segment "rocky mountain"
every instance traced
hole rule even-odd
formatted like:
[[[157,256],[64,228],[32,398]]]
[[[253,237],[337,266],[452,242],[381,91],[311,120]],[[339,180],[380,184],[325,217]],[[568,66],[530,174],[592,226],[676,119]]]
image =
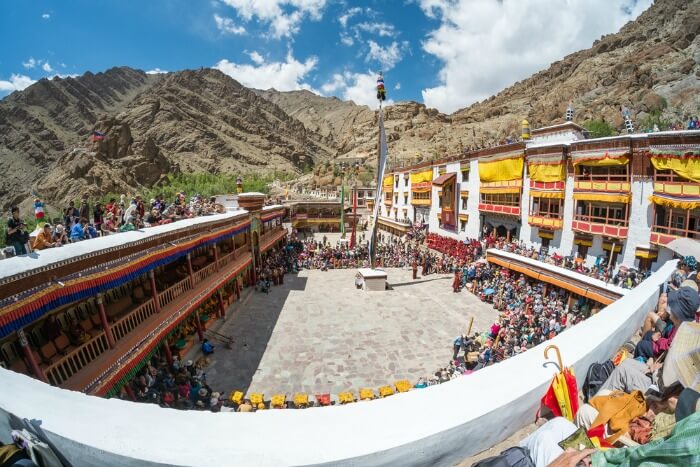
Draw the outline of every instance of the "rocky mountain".
[[[150,187],[167,174],[181,172],[238,173],[284,171],[300,174],[304,167],[313,167],[318,160],[327,160],[337,152],[327,145],[322,137],[276,106],[217,70],[204,69],[151,76],[130,68],[114,68],[98,74],[89,73],[77,78],[43,80],[0,101],[0,158],[5,176],[0,182],[0,198],[5,206],[27,199],[32,192],[54,203],[60,203],[84,193],[96,196],[111,192],[134,192],[144,186]],[[107,135],[103,141],[92,141],[93,130]]]
[[[301,175],[305,169],[315,167],[314,176],[299,178],[304,183],[321,185],[339,182],[330,162],[335,158],[364,157],[370,168],[376,159],[377,113],[364,106],[303,91],[286,92],[250,90],[216,70],[203,69],[156,75],[122,67],[74,78],[43,80],[0,101],[0,167],[5,175],[0,181],[0,202],[4,207],[30,197],[31,192],[56,203],[83,193],[132,192],[158,182],[165,175],[176,172],[265,173],[281,170]],[[620,105],[629,106],[637,123],[653,118],[678,123],[700,110],[700,0],[657,0],[645,13],[615,34],[604,36],[588,49],[572,54],[490,98],[447,116],[416,102],[397,103],[384,109],[391,160],[412,162],[453,154],[488,145],[519,134],[521,120],[527,118],[533,128],[560,122],[569,101],[575,105],[577,123],[603,118],[621,130]],[[96,130],[108,135],[104,141],[92,142],[89,136]]]
[[[629,107],[637,124],[648,122],[650,116],[669,122],[686,122],[688,115],[700,113],[700,0],[658,0],[636,20],[625,25],[618,33],[605,36],[595,42],[591,48],[570,55],[531,77],[519,82],[484,101],[476,103],[451,115],[445,115],[414,102],[399,103],[385,108],[385,125],[388,135],[391,158],[410,161],[442,156],[492,144],[511,136],[519,137],[521,120],[528,119],[533,128],[560,123],[570,100],[576,109],[575,121],[580,124],[602,118],[622,131],[621,104]],[[370,160],[376,157],[377,126],[376,113],[364,106],[354,106],[334,98],[322,98],[305,91],[281,93],[266,90],[262,95],[302,121],[305,125],[333,138],[341,156],[369,154]],[[315,182],[328,180],[322,172]]]

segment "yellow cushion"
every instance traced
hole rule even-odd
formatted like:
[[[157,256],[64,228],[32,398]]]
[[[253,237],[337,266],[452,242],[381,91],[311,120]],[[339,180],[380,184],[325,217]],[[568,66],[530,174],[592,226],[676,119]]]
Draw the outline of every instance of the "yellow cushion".
[[[372,399],[376,396],[375,395],[372,389],[367,388],[364,388],[360,389],[360,400],[368,400]]]
[[[271,405],[276,408],[280,407],[284,407],[286,402],[286,395],[280,394],[272,396],[271,401]]]
[[[412,387],[411,383],[407,380],[399,380],[395,382],[395,384],[396,390],[401,393],[402,392],[408,392]]]
[[[353,394],[349,392],[343,392],[338,395],[340,403],[348,403],[355,402],[355,398]]]
[[[302,393],[296,393],[293,398],[294,404],[297,406],[304,406],[308,405],[308,403],[309,399],[308,394]]]
[[[258,405],[263,403],[264,399],[264,395],[261,393],[254,393],[250,395],[250,400],[253,405]]]
[[[239,405],[242,403],[244,397],[244,393],[240,391],[232,391],[230,395],[230,400],[235,403]]]
[[[394,394],[394,389],[390,386],[383,386],[379,388],[379,393],[381,397],[386,397]]]

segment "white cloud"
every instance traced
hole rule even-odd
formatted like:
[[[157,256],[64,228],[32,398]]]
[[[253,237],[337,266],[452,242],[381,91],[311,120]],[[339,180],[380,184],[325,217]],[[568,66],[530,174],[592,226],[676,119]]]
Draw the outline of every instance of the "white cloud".
[[[400,90],[401,88],[401,83],[399,82],[398,81],[394,87],[395,90]]]
[[[357,15],[361,13],[363,9],[360,7],[353,7],[346,11],[346,12],[339,16],[338,20],[341,25],[342,28],[347,28],[347,26],[348,20]]]
[[[23,67],[30,69],[35,68],[35,67],[39,62],[32,57],[30,57],[27,61],[22,63]]]
[[[36,82],[26,75],[12,74],[9,80],[0,80],[0,92],[10,92],[22,90]]]
[[[269,23],[272,37],[277,38],[290,37],[299,31],[300,23],[307,17],[313,20],[320,20],[327,0],[221,0],[226,4],[235,9],[240,17],[247,21],[257,18],[261,23]]]
[[[589,0],[571,1],[549,0],[418,0],[425,15],[440,20],[440,26],[429,34],[423,45],[424,50],[443,62],[439,73],[440,85],[421,91],[425,104],[445,112],[451,112],[488,97],[519,80],[523,79],[570,53],[588,47],[601,35],[615,32],[628,21],[633,19],[652,4],[652,0]]]
[[[236,25],[231,18],[219,16],[218,14],[214,14],[213,17],[218,30],[223,34],[227,34],[242,35],[246,33],[246,29],[244,27]]]
[[[324,84],[321,89],[324,93],[334,95],[346,100],[351,100],[360,105],[366,105],[373,109],[377,109],[379,104],[376,95],[376,83],[377,73],[370,70],[366,73],[359,73],[347,71],[334,74],[329,82]],[[384,105],[391,105],[393,101],[387,100]]]
[[[49,73],[53,72],[54,70],[50,65],[48,61],[44,61],[41,67],[44,72]]]
[[[383,22],[363,22],[353,26],[357,31],[361,31],[370,34],[376,35],[382,37],[394,37],[396,33],[394,26],[391,24]]]
[[[319,60],[315,57],[309,57],[304,62],[300,62],[294,58],[290,51],[284,62],[267,62],[260,56],[261,61],[250,64],[242,64],[234,63],[224,59],[215,64],[214,68],[219,70],[248,87],[259,89],[266,89],[273,88],[279,91],[287,91],[303,89],[314,90],[303,81],[307,74],[316,67]]]
[[[169,72],[167,70],[163,70],[157,67],[156,68],[146,71],[146,74],[164,74]]]
[[[402,59],[403,55],[402,50],[408,47],[408,43],[404,41],[401,45],[395,41],[387,47],[383,47],[374,41],[370,40],[368,43],[370,49],[365,58],[368,62],[373,60],[379,63],[384,71],[390,70]]]
[[[50,15],[51,16],[49,13],[45,13],[41,15],[42,19],[46,19],[46,20],[50,19]]]
[[[341,32],[340,36],[341,38],[340,40],[343,45],[350,46],[354,45],[354,41],[352,37],[347,34],[348,33]]]
[[[256,51],[255,51],[248,53],[248,54],[250,58],[254,63],[258,65],[262,65],[265,61],[261,54],[260,54]]]

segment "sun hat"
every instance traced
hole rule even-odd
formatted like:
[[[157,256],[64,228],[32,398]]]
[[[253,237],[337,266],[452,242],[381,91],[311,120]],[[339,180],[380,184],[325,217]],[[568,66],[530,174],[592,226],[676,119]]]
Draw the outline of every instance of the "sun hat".
[[[198,393],[200,397],[204,397],[207,396],[207,390],[205,388],[201,388],[198,392]]]
[[[663,384],[667,388],[679,381],[685,387],[700,391],[700,323],[692,322],[684,322],[678,329],[667,354],[663,368],[662,378]]]
[[[695,270],[697,265],[697,261],[695,257],[693,256],[687,256],[683,258],[683,263],[688,266],[691,270]]]
[[[683,286],[678,289],[669,291],[667,297],[668,297],[667,301],[670,314],[679,321],[693,321],[696,313],[700,304],[700,297],[697,291],[691,287]]]

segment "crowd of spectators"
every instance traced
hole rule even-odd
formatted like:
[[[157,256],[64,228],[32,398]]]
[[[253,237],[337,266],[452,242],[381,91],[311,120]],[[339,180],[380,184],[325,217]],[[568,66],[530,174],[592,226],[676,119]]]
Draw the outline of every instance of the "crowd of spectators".
[[[127,201],[126,196],[121,194],[120,201],[113,197],[105,205],[97,201],[91,210],[88,197],[83,197],[78,208],[72,200],[62,212],[62,217],[54,219],[54,225],[47,221],[43,203],[39,198],[34,201],[35,216],[39,230],[32,239],[32,232],[28,231],[26,223],[21,219],[18,206],[12,207],[10,217],[7,222],[6,241],[5,257],[26,254],[34,250],[42,250],[103,236],[166,224],[183,219],[224,212],[223,206],[215,202],[215,198],[206,198],[196,195],[187,200],[185,192],[180,192],[171,203],[159,196],[147,202],[140,196],[136,196]]]

